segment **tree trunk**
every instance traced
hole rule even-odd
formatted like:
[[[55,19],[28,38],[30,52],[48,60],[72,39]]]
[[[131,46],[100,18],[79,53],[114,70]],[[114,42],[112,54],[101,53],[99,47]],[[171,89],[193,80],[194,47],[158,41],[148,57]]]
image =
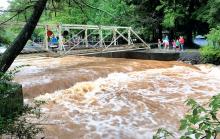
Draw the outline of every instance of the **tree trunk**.
[[[34,6],[34,8],[33,12],[31,16],[28,20],[28,22],[27,22],[22,30],[16,38],[10,47],[8,48],[7,49],[0,58],[0,72],[6,72],[11,65],[15,59],[20,53],[23,49],[27,42],[30,38],[41,16],[48,0],[38,0]]]
[[[170,37],[169,35],[170,40],[174,40],[175,38],[175,30],[174,32],[175,28],[174,30],[175,26],[174,28],[170,29]]]
[[[189,15],[188,21],[185,28],[186,38],[187,36],[186,40],[186,44],[189,48],[193,46],[193,38],[192,34],[194,29],[195,21],[194,22],[192,15],[193,17],[193,12],[195,11],[195,7],[196,1],[192,0],[191,0],[189,4],[189,8],[188,10],[189,14],[188,17]]]
[[[162,31],[163,29],[161,24],[158,25],[159,34],[158,38],[162,40],[163,36]]]
[[[186,26],[185,30],[186,36],[186,44],[188,47],[189,49],[191,47],[192,49],[193,45],[193,38],[192,34],[193,32],[194,22],[190,20]]]

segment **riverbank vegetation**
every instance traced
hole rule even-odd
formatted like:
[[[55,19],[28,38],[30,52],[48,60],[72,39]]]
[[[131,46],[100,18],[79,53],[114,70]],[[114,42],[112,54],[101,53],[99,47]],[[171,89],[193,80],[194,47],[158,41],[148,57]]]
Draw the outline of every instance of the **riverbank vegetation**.
[[[206,104],[201,104],[192,99],[188,99],[185,104],[190,107],[190,109],[183,119],[180,122],[180,126],[179,131],[180,131],[182,135],[179,139],[217,139],[218,135],[220,135],[220,120],[218,116],[219,111],[220,107],[220,94],[217,95],[212,97],[208,103]],[[159,129],[155,135],[154,135],[153,139],[162,139],[175,138],[172,133],[171,133],[165,129]]]
[[[218,65],[220,64],[220,26],[215,27],[217,28],[212,28],[207,36],[207,38],[209,41],[208,46],[206,46],[200,49],[201,56],[203,64],[204,63],[210,63]]]
[[[23,104],[23,96],[21,91],[19,90],[23,88],[17,88],[17,85],[12,83],[11,81],[12,81],[16,73],[20,71],[18,70],[24,66],[19,66],[14,69],[9,71],[5,73],[0,73],[0,108],[1,106],[0,115],[0,138],[8,138],[29,139],[34,139],[39,133],[43,132],[43,128],[40,125],[39,120],[41,117],[41,111],[40,106],[46,102],[40,101],[35,101],[31,104]]]
[[[209,63],[217,65],[220,65],[220,47],[215,47],[211,45],[207,46],[206,46],[200,49],[201,58],[201,62],[204,63]]]

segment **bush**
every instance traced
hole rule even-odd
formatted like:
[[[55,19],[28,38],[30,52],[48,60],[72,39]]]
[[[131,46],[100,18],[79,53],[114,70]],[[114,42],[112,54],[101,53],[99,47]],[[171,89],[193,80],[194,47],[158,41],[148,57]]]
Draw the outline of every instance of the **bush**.
[[[5,137],[24,139],[31,139],[35,138],[36,135],[43,131],[43,128],[39,126],[39,125],[38,121],[41,116],[40,106],[45,102],[40,101],[36,101],[31,105],[27,105],[23,106],[23,100],[22,102],[21,100],[22,104],[20,104],[20,99],[19,101],[15,101],[8,103],[10,101],[6,101],[6,99],[11,99],[11,93],[15,91],[15,89],[11,86],[15,86],[10,82],[14,77],[15,73],[16,73],[20,70],[17,70],[21,68],[24,66],[20,66],[6,73],[0,73],[0,96],[4,99],[0,99],[0,106],[2,106],[0,113],[3,109],[6,109],[6,113],[4,110],[0,115],[0,139],[3,135]],[[17,105],[21,105],[21,108],[18,110],[13,109],[12,104],[16,106]]]
[[[210,34],[206,35],[209,41],[213,42],[212,43],[211,45],[218,46],[220,45],[220,26],[215,27],[217,28],[212,28],[209,33]]]
[[[211,46],[208,46],[201,48],[200,51],[202,62],[203,63],[211,63],[217,65],[219,65],[220,63],[220,48],[218,47]]]
[[[180,128],[179,130],[184,134],[179,138],[182,139],[217,139],[217,135],[219,135],[220,131],[220,121],[218,115],[220,107],[220,94],[217,95],[212,97],[208,103],[202,105],[192,99],[188,99],[186,102],[187,106],[191,107],[189,111],[185,116],[180,122]],[[172,133],[169,132],[164,129],[159,129],[155,135],[154,135],[153,139],[167,139],[172,137]]]
[[[44,103],[45,102],[39,101],[35,101],[33,104],[33,106],[26,105],[24,106],[21,114],[15,112],[10,114],[6,117],[1,117],[0,115],[0,137],[2,136],[11,137],[9,138],[28,139],[34,139],[36,135],[42,132],[43,132],[43,128],[39,126],[41,124],[37,122],[36,123],[41,116],[40,105]],[[34,121],[36,122],[33,122]]]

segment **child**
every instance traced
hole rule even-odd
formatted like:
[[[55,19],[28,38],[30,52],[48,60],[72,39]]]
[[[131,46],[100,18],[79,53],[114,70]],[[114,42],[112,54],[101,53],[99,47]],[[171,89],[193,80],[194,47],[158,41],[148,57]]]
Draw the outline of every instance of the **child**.
[[[58,39],[54,36],[56,35],[52,35],[51,42],[52,45],[58,45]]]
[[[158,48],[161,49],[162,49],[162,43],[160,39],[158,39]]]
[[[176,41],[174,40],[172,41],[173,49],[174,50],[176,51]]]
[[[166,37],[163,41],[164,47],[164,49],[169,49],[169,40],[167,35]]]
[[[178,39],[176,41],[176,50],[180,51],[180,43]]]

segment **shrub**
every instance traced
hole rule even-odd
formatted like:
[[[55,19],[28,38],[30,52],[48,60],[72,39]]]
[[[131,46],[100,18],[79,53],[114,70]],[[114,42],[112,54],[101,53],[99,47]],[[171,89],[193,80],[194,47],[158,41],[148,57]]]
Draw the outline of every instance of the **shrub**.
[[[4,115],[5,114],[0,114],[0,139],[2,135],[7,137],[10,136],[10,138],[29,139],[35,138],[35,136],[39,133],[43,131],[43,128],[39,126],[39,122],[38,124],[37,122],[41,116],[40,106],[45,102],[39,101],[34,101],[32,105],[27,105],[23,106],[23,102],[20,110],[18,111],[13,111]],[[10,82],[14,77],[15,74],[20,70],[17,70],[21,68],[24,66],[20,66],[6,73],[0,73],[0,92],[4,99],[0,100],[2,104],[7,103],[6,107],[7,106],[10,105],[5,101],[3,100],[10,96],[10,93],[14,91],[10,84]],[[13,103],[17,103],[19,102],[13,101]]]
[[[180,122],[180,128],[179,130],[183,132],[183,135],[179,138],[182,139],[217,139],[217,136],[220,132],[220,121],[218,118],[218,114],[220,107],[220,94],[217,95],[212,97],[208,103],[204,105],[199,104],[199,103],[192,99],[188,99],[186,102],[187,106],[191,107],[189,111],[185,116]],[[166,139],[172,137],[172,133],[169,132],[164,129],[159,129],[156,134],[155,133],[154,139]]]
[[[14,113],[10,114],[6,117],[1,117],[0,115],[0,136],[9,136],[12,138],[27,139],[31,139],[35,138],[35,136],[41,132],[43,132],[43,128],[39,126],[38,120],[41,116],[40,105],[44,103],[43,101],[35,101],[33,104],[33,106],[27,105],[24,106],[21,114],[19,113]],[[32,121],[34,120],[35,122]]]
[[[217,65],[219,65],[220,63],[220,48],[218,47],[211,46],[208,46],[201,48],[200,51],[202,62],[203,63],[211,63]]]
[[[220,44],[220,26],[215,27],[217,28],[212,28],[207,36],[208,40],[213,42],[212,45],[217,46],[219,46]]]

